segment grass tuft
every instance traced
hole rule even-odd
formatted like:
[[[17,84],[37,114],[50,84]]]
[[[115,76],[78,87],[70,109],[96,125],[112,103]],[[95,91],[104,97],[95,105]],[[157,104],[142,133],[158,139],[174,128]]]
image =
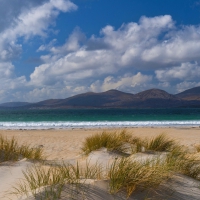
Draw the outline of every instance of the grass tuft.
[[[184,149],[180,146],[176,146],[167,156],[166,162],[168,165],[170,170],[174,172],[183,174],[193,178],[197,180],[200,180],[200,164],[197,156],[190,154]]]
[[[28,145],[19,145],[14,137],[11,139],[7,139],[7,138],[0,135],[0,162],[11,161],[16,161],[23,158],[31,159],[36,160],[40,160],[44,159],[43,152],[44,151],[40,148],[32,148]]]
[[[170,139],[164,134],[160,134],[154,138],[150,139],[151,140],[147,140],[143,143],[145,143],[145,147],[147,150],[158,151],[162,152],[163,151],[168,151],[172,150],[175,146],[176,144],[174,140]]]
[[[129,134],[124,130],[119,133],[115,132],[109,132],[103,131],[102,133],[91,136],[86,138],[84,143],[83,144],[82,151],[87,155],[91,152],[93,151],[101,148],[104,147],[111,151],[117,151],[122,152],[126,151],[126,149],[127,147],[123,144],[131,142],[132,136]]]
[[[122,190],[126,190],[128,198],[137,188],[150,189],[154,188],[156,187],[168,177],[170,173],[167,169],[168,169],[168,166],[163,162],[159,159],[150,160],[146,160],[146,162],[132,161],[128,159],[125,158],[118,160],[113,163],[109,172],[110,186],[110,192],[112,193],[116,193]]]
[[[125,131],[117,132],[105,132],[88,137],[83,144],[82,151],[87,154],[102,147],[104,147],[111,151],[125,152],[127,147],[127,143],[135,147],[135,152],[140,152],[144,146],[146,150],[157,151],[167,151],[167,153],[161,154],[161,152],[157,158],[151,160],[147,159],[142,161],[131,158],[118,158],[106,169],[97,164],[95,165],[90,165],[87,161],[85,166],[79,166],[79,162],[75,165],[68,164],[68,165],[63,164],[59,166],[43,166],[41,165],[32,167],[24,173],[25,180],[20,182],[14,189],[15,194],[26,194],[27,196],[31,192],[35,197],[39,195],[39,199],[59,199],[63,190],[65,189],[66,185],[72,189],[76,193],[80,188],[86,179],[104,179],[108,180],[110,193],[114,194],[126,190],[127,198],[137,189],[153,190],[163,182],[176,173],[180,173],[191,177],[200,180],[200,164],[196,156],[188,153],[187,149],[184,148],[176,143],[175,141],[168,138],[163,134],[161,134],[156,137],[149,140],[145,139],[145,140],[132,136]],[[10,147],[7,149],[15,149],[16,143],[14,139],[9,143]]]
[[[200,144],[196,145],[195,144],[195,148],[198,153],[200,152]]]
[[[98,179],[103,178],[102,170],[101,166],[97,164],[91,166],[88,162],[85,167],[80,167],[78,161],[76,165],[68,164],[67,165],[63,164],[59,166],[48,166],[36,165],[28,169],[24,173],[24,181],[20,181],[17,185],[13,187],[13,192],[11,193],[20,196],[25,195],[28,197],[31,193],[36,199],[36,197],[42,200],[50,199],[55,200],[59,199],[61,197],[61,193],[64,189],[64,186],[68,185],[69,186],[67,190],[71,190],[73,194],[73,190],[76,194],[86,179]]]
[[[141,139],[137,137],[132,137],[131,141],[129,142],[134,145],[133,151],[131,152],[136,153],[143,151],[143,148],[145,151],[145,142]]]

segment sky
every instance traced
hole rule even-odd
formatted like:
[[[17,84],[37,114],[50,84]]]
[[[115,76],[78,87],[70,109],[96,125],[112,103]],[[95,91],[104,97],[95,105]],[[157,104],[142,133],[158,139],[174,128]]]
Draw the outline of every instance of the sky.
[[[78,94],[88,92],[102,92],[112,89],[116,89],[134,94],[152,88],[162,89],[170,93],[175,94],[193,87],[200,86],[200,0],[101,0],[0,0],[0,103],[17,101],[26,102],[35,102],[48,99],[66,98]]]

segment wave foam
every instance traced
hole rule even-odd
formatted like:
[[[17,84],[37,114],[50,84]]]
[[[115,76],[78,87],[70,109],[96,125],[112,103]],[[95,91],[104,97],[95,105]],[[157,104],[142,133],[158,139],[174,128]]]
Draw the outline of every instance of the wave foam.
[[[112,122],[108,121],[88,122],[0,122],[0,129],[53,129],[51,128],[56,129],[75,128],[100,128],[121,127],[153,127],[151,126],[158,127],[169,127],[188,126],[186,127],[200,126],[200,120],[196,120],[194,121],[136,121],[138,122],[132,121],[118,121]]]

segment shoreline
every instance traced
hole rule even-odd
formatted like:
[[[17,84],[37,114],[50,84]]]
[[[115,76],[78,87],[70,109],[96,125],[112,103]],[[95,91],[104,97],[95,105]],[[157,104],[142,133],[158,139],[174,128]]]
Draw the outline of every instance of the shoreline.
[[[143,128],[200,128],[200,121],[164,121],[166,122],[159,121],[129,122],[125,122],[122,121],[118,122],[75,122],[71,123],[65,122],[52,122],[13,122],[15,123],[7,122],[0,122],[0,131],[3,130],[63,130],[84,129],[122,129]],[[3,123],[7,123],[8,124],[3,124]]]
[[[146,129],[150,128],[159,129],[199,129],[200,131],[200,125],[177,125],[171,126],[167,125],[159,126],[150,125],[148,126],[95,126],[71,127],[33,127],[0,127],[0,132],[3,131],[35,131],[43,131],[53,130],[57,131],[62,130],[68,130],[66,131],[75,130],[110,130],[133,129]]]

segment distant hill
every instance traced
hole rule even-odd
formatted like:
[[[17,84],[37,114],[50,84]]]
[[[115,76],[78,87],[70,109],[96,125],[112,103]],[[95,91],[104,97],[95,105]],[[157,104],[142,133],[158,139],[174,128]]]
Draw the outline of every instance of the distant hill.
[[[8,103],[4,103],[0,104],[0,107],[19,107],[29,105],[32,103],[24,102],[6,102]]]
[[[132,105],[134,108],[136,103],[139,108],[160,108],[173,107],[177,107],[184,106],[185,104],[185,102],[181,99],[177,97],[174,95],[170,94],[163,90],[157,89],[152,89],[148,90],[135,94],[134,99],[133,103],[132,101]]]
[[[170,94],[163,90],[157,89],[149,89],[151,90],[147,90],[139,93],[134,96],[137,97],[141,99],[141,100],[154,99],[174,99],[172,100],[179,99],[174,95]]]
[[[132,101],[132,99],[134,95],[129,93],[125,93],[117,90],[110,90],[105,92],[99,93],[90,92],[77,95],[65,99],[55,100],[48,100],[40,102],[37,103],[32,106],[36,107],[40,107],[42,106],[49,107],[47,106],[56,107],[75,108],[73,107],[81,108],[100,107],[120,107],[122,103],[123,102],[127,102]]]
[[[135,94],[127,93],[116,90],[111,90],[104,92],[98,93],[90,92],[77,95],[64,99],[52,99],[39,102],[34,104],[26,107],[33,108],[41,108],[45,109],[54,108],[66,108],[64,109],[71,108],[159,108],[182,107],[200,107],[200,102],[194,101],[187,101],[175,95],[170,94],[163,90],[157,89],[151,89]]]
[[[91,92],[80,94],[64,99],[50,99],[42,101],[36,103],[18,102],[0,104],[0,108],[13,108],[36,109],[57,109],[80,108],[165,108],[188,107],[200,107],[200,87],[196,87],[185,91],[175,95],[167,93],[166,91],[158,89],[152,89],[148,90],[135,94],[127,93],[116,90],[110,90],[105,92],[97,93]]]
[[[176,97],[178,97],[185,100],[190,100],[188,101],[192,100],[196,100],[200,101],[200,87],[195,87],[190,89],[189,89],[182,92],[176,95]]]

